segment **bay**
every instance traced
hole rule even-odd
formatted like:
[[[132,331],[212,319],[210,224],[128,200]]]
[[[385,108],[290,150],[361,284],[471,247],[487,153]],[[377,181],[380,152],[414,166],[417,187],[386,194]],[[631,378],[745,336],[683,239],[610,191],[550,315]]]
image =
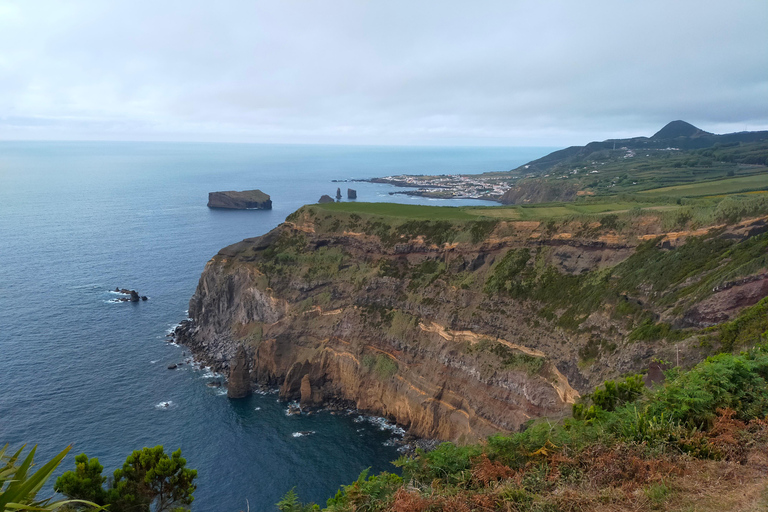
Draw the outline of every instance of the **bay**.
[[[222,389],[207,386],[216,376],[186,364],[171,372],[166,366],[185,360],[185,349],[165,342],[165,334],[186,316],[187,305],[206,261],[224,246],[268,231],[303,204],[315,202],[323,194],[335,195],[336,186],[356,188],[359,201],[384,201],[414,204],[489,204],[481,201],[442,201],[388,194],[396,187],[367,183],[331,183],[335,179],[367,178],[401,173],[426,174],[473,173],[508,170],[549,152],[548,148],[441,148],[103,142],[0,142],[0,445],[38,444],[38,461],[46,460],[71,443],[74,447],[57,474],[73,467],[76,452],[99,458],[109,475],[133,449],[161,444],[169,451],[181,447],[189,466],[200,472],[193,510],[246,510],[274,510],[274,503],[293,486],[303,499],[323,503],[341,484],[353,481],[362,469],[397,471],[390,463],[399,455],[388,442],[393,434],[353,415],[289,416],[274,394],[256,395],[244,400],[228,401]],[[272,211],[226,211],[206,208],[209,191],[259,188],[272,196]],[[114,303],[114,287],[135,289],[150,299],[143,303]],[[313,431],[312,435],[293,436],[300,431]]]

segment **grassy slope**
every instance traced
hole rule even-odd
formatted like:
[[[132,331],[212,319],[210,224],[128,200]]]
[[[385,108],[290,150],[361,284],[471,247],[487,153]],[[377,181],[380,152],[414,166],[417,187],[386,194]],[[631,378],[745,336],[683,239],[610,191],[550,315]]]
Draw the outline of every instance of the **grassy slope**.
[[[305,207],[317,230],[330,232],[351,231],[377,236],[387,246],[407,242],[420,235],[426,243],[480,242],[494,232],[496,237],[515,233],[514,221],[540,221],[538,229],[545,238],[563,234],[586,241],[609,235],[628,245],[638,245],[635,254],[625,261],[609,268],[570,275],[564,274],[548,263],[549,253],[533,246],[509,251],[510,258],[499,259],[486,273],[465,271],[453,275],[443,266],[430,274],[433,282],[438,279],[491,295],[500,294],[518,300],[534,300],[539,315],[563,328],[580,332],[582,323],[594,312],[606,308],[613,319],[632,331],[632,340],[678,339],[695,334],[671,329],[668,323],[651,321],[660,315],[678,318],[690,307],[711,295],[713,289],[726,283],[755,273],[768,266],[765,250],[768,245],[768,234],[755,236],[745,241],[720,237],[718,230],[694,238],[674,251],[659,248],[654,237],[663,232],[683,232],[717,224],[736,223],[740,218],[768,214],[768,199],[764,196],[731,197],[686,205],[622,202],[611,199],[572,204],[513,207],[437,207],[371,203],[341,203]],[[403,280],[404,286],[424,271],[399,261],[396,269],[387,270]],[[656,225],[655,236],[643,230]],[[500,220],[513,221],[510,226],[499,225]],[[299,253],[284,256],[289,259],[303,257]],[[640,236],[651,238],[638,246]],[[641,306],[626,297],[641,299]],[[318,261],[309,266],[323,267]],[[570,297],[581,297],[577,303]]]
[[[388,203],[331,203],[320,205],[313,205],[313,207],[328,211],[345,213],[417,220],[442,220],[459,221],[478,220],[478,218],[522,220],[545,220],[576,215],[603,214],[625,212],[634,208],[660,210],[674,210],[680,206],[650,199],[645,201],[621,201],[610,198],[575,203],[546,203],[533,205],[485,207],[481,206],[461,207],[446,207],[411,205]]]
[[[687,372],[670,371],[663,386],[646,390],[638,376],[617,383],[607,382],[574,408],[575,417],[554,425],[544,420],[532,424],[525,432],[509,436],[493,436],[485,443],[460,447],[445,442],[437,450],[399,459],[396,464],[403,469],[403,478],[388,473],[369,477],[365,472],[358,481],[342,488],[323,510],[331,512],[351,512],[356,510],[405,512],[502,510],[540,512],[603,510],[682,510],[764,510],[768,502],[768,479],[762,467],[768,462],[768,345],[760,345],[739,355],[724,354],[708,359]],[[320,510],[318,506],[298,504],[294,496],[293,502],[278,504],[282,511]]]
[[[601,149],[572,156],[555,159],[542,168],[523,166],[508,173],[494,173],[494,179],[513,181],[517,177],[526,177],[525,181],[542,181],[560,185],[572,185],[584,191],[601,196],[608,196],[624,193],[634,194],[646,191],[654,196],[692,197],[768,189],[768,141],[763,141],[720,144],[708,148],[687,150],[643,149]],[[695,185],[689,188],[684,185]]]
[[[537,422],[524,433],[509,437],[496,437],[483,444],[458,447],[446,442],[438,450],[399,461],[406,479],[390,474],[371,476],[365,474],[330,499],[325,510],[339,512],[358,510],[403,512],[506,510],[515,511],[630,510],[761,510],[768,507],[768,481],[761,467],[768,463],[768,418],[768,361],[768,348],[764,345],[738,356],[725,354],[702,363],[689,372],[672,371],[665,387],[631,396],[617,394],[614,400],[603,400],[617,386],[606,385],[580,407],[576,418],[557,424]],[[318,220],[324,213],[343,213],[344,219],[334,218],[329,228],[347,228],[351,218],[358,229],[387,223],[388,234],[408,226],[451,226],[459,231],[481,222],[493,224],[494,219],[556,221],[555,230],[578,221],[584,226],[609,214],[615,230],[630,229],[640,216],[656,216],[671,229],[691,228],[768,212],[765,197],[729,197],[679,204],[621,201],[611,197],[575,203],[493,208],[482,207],[442,208],[394,204],[346,203],[308,206]],[[649,291],[670,304],[707,293],[718,282],[747,274],[766,264],[767,234],[742,244],[723,243],[715,237],[703,237],[681,251],[661,251],[651,242],[641,247],[632,258],[612,271],[613,277],[595,281],[591,276],[565,278],[566,282],[547,283],[543,275],[525,275],[514,258],[497,263],[484,286],[489,293],[540,294],[544,300],[550,288],[583,298],[580,303],[605,304],[605,289],[594,291],[610,280],[619,291]],[[709,336],[724,349],[754,345],[768,334],[768,300],[763,300]],[[668,327],[651,323],[639,326],[638,338],[675,337]],[[319,506],[301,505],[294,495],[278,504],[282,511],[318,510]],[[710,183],[700,188],[690,187],[674,193],[711,195]],[[569,316],[576,319],[586,313],[577,307]],[[690,281],[692,275],[705,271],[704,279]],[[762,177],[752,177],[750,183],[760,184]]]
[[[724,194],[731,194],[752,191],[761,191],[768,190],[768,170],[757,174],[743,177],[718,179],[710,181],[693,183],[653,189],[640,192],[641,195],[662,196],[673,196],[686,197],[709,196]]]

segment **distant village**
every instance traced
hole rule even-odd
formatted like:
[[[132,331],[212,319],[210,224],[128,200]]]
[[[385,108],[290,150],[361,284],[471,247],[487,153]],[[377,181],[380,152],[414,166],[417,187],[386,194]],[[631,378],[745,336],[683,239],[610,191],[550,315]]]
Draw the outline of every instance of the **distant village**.
[[[435,176],[413,175],[397,175],[364,180],[375,183],[384,183],[400,187],[416,188],[418,190],[411,190],[391,193],[427,197],[449,199],[480,199],[498,201],[505,192],[510,189],[514,178],[510,179],[510,176],[497,177],[486,175],[441,175]]]

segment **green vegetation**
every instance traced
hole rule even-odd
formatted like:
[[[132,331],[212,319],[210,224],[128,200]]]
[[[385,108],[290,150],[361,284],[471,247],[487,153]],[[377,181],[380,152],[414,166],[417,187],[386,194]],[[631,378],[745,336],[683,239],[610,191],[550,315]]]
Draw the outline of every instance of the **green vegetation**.
[[[659,145],[636,139],[592,143],[582,148],[571,148],[553,153],[511,172],[510,176],[530,176],[532,171],[536,177],[524,180],[532,190],[540,183],[556,185],[565,190],[570,186],[598,196],[613,196],[624,193],[640,193],[651,196],[693,197],[768,189],[768,138],[764,132],[759,136],[712,136],[708,143],[699,138],[692,146],[703,145],[708,147],[686,147],[686,140],[669,141]],[[675,148],[667,148],[665,144],[673,144]]]
[[[511,206],[436,207],[379,203],[337,203],[304,207],[301,211],[318,212],[331,208],[336,211],[335,215],[315,215],[314,221],[325,231],[332,232],[344,230],[357,231],[379,236],[388,246],[421,235],[429,243],[441,244],[446,242],[463,241],[478,243],[492,233],[500,220],[518,221],[599,222],[608,228],[620,231],[624,228],[631,227],[639,217],[659,217],[665,229],[681,229],[714,224],[718,222],[734,223],[743,218],[768,213],[768,194],[752,193],[727,196],[720,188],[718,192],[699,194],[707,197],[688,199],[681,194],[665,193],[622,194],[606,197],[584,197],[572,202],[558,202]],[[768,173],[750,179],[763,181],[768,189]],[[696,186],[719,187],[717,183],[691,185]],[[389,208],[381,208],[381,204],[388,204]]]
[[[695,183],[658,188],[649,190],[641,191],[639,194],[653,196],[674,196],[689,197],[706,196],[726,194],[733,194],[743,192],[768,190],[768,172],[762,171],[762,173],[749,176],[734,178],[719,179]]]
[[[696,459],[745,461],[750,452],[762,453],[768,446],[768,345],[763,344],[739,355],[723,354],[710,358],[685,373],[677,369],[669,371],[666,384],[647,390],[638,375],[617,382],[609,381],[574,407],[575,417],[556,423],[544,420],[534,422],[521,434],[492,436],[484,443],[460,447],[448,442],[429,452],[420,451],[413,457],[402,456],[395,464],[403,470],[403,478],[386,473],[372,477],[365,471],[355,483],[342,488],[323,510],[331,512],[349,512],[360,510],[401,512],[506,510],[539,511],[593,510],[610,504],[615,509],[647,510],[659,508],[688,490],[677,486],[676,478],[697,465]],[[294,493],[279,503],[281,512],[320,510],[318,505],[301,505]],[[680,496],[683,502],[693,498],[690,494]]]
[[[165,453],[162,446],[133,451],[121,468],[114,471],[113,478],[108,481],[102,474],[103,468],[96,458],[89,459],[86,454],[81,454],[76,457],[75,471],[68,471],[56,480],[54,489],[71,498],[91,501],[99,505],[108,506],[108,510],[116,512],[156,512],[185,510],[194,500],[193,493],[196,487],[194,481],[197,475],[196,470],[186,468],[186,460],[182,458],[180,449],[172,453],[170,457]]]
[[[24,446],[12,454],[7,454],[8,444],[0,450],[0,508],[5,512],[24,510],[47,511],[60,509],[65,507],[76,506],[83,508],[97,508],[96,504],[88,501],[68,500],[54,500],[50,498],[42,500],[36,498],[38,493],[72,447],[69,446],[33,473],[30,474],[37,446],[33,447],[25,457],[21,459]]]
[[[374,373],[380,380],[387,380],[393,377],[398,372],[398,366],[396,361],[384,354],[366,354],[362,359],[363,366],[370,372]]]
[[[751,340],[753,340],[768,330],[768,297],[766,297],[752,307],[746,309],[735,319],[720,326],[719,331],[719,341],[723,351],[731,351],[736,347],[743,346]]]
[[[312,208],[329,211],[372,215],[386,217],[396,217],[420,220],[474,220],[473,216],[469,214],[461,207],[447,207],[412,205],[393,203],[381,203],[344,202],[340,203],[330,203],[319,205],[313,205]]]
[[[576,275],[564,274],[547,264],[547,253],[541,250],[513,249],[492,266],[485,282],[484,292],[491,297],[499,294],[522,300],[535,300],[540,304],[539,313],[546,318],[555,319],[561,327],[575,329],[593,312],[608,306],[613,308],[615,317],[627,319],[634,328],[628,340],[677,340],[685,334],[666,323],[657,323],[653,317],[652,307],[675,307],[676,311],[683,311],[686,305],[699,301],[729,282],[751,274],[768,265],[768,234],[757,235],[744,241],[720,238],[718,231],[706,235],[689,239],[673,251],[661,249],[656,238],[639,245],[630,257],[613,267]],[[651,294],[654,298],[651,305],[629,297],[643,297]]]

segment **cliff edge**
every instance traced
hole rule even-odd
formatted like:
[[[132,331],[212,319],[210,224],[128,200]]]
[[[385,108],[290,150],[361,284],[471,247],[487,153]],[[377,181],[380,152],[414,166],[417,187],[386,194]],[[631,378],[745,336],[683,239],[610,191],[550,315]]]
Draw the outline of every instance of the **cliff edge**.
[[[768,272],[759,248],[768,245],[768,225],[764,217],[695,229],[665,231],[664,214],[658,211],[594,217],[594,221],[565,219],[557,222],[515,221],[470,217],[456,209],[455,220],[427,220],[371,214],[366,203],[351,206],[317,205],[302,207],[271,233],[223,248],[206,266],[189,307],[190,320],[177,329],[177,338],[218,370],[228,369],[238,350],[245,350],[250,382],[280,386],[280,397],[312,405],[340,399],[356,403],[357,408],[395,420],[416,435],[468,443],[498,432],[515,432],[531,418],[567,416],[576,397],[608,378],[647,368],[652,359],[680,360],[680,364],[694,364],[707,353],[702,328],[727,321],[768,294]],[[436,219],[447,212],[437,209],[427,212],[427,218]]]

